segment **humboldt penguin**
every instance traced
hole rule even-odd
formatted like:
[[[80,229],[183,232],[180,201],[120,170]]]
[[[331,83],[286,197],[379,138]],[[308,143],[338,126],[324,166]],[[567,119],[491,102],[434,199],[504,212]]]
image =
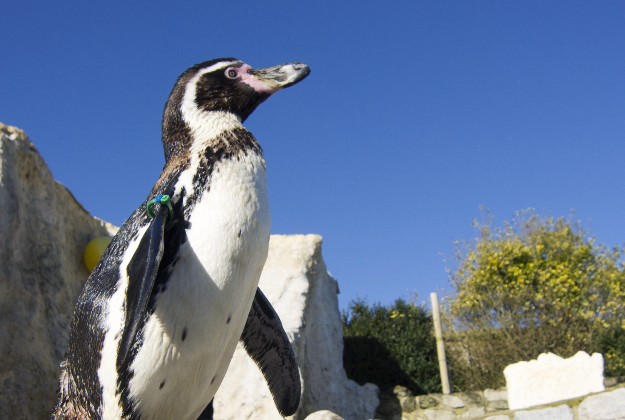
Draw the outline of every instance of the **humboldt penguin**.
[[[211,402],[225,375],[236,346],[239,340],[264,374],[278,411],[285,417],[294,414],[299,404],[301,388],[297,364],[288,338],[274,309],[257,286],[267,256],[270,231],[270,214],[266,178],[266,167],[261,147],[255,138],[242,124],[258,105],[275,93],[304,79],[311,72],[307,65],[297,62],[257,70],[235,58],[220,58],[198,64],[185,71],[178,79],[165,105],[162,123],[162,139],[166,162],[159,178],[146,199],[123,224],[88,279],[78,299],[72,319],[66,360],[62,364],[58,401],[52,413],[52,419],[194,420],[212,411]]]

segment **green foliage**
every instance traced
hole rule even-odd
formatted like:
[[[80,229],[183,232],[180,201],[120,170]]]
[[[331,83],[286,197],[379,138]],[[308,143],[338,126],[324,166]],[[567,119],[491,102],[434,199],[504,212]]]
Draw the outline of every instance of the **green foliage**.
[[[362,385],[367,382],[375,383],[382,391],[400,384],[408,388],[416,395],[441,391],[435,340],[432,331],[432,318],[423,307],[399,299],[394,305],[387,307],[377,304],[370,306],[365,300],[357,300],[350,303],[348,311],[342,314],[344,329],[344,364],[348,377]]]
[[[600,332],[598,342],[599,340],[598,350],[604,355],[605,371],[606,376],[616,377],[617,376],[625,376],[625,329],[618,325],[614,325],[605,329]]]
[[[518,212],[512,223],[505,223],[503,228],[493,228],[489,217],[485,224],[474,223],[480,232],[474,244],[456,243],[456,268],[450,271],[450,280],[455,293],[443,301],[448,339],[452,342],[450,356],[452,366],[459,377],[453,379],[454,383],[465,388],[485,388],[503,385],[502,369],[508,364],[535,358],[542,352],[551,352],[567,358],[582,350],[589,352],[604,350],[608,343],[614,354],[606,359],[606,374],[619,367],[613,362],[622,361],[625,321],[625,274],[621,260],[622,252],[620,248],[609,249],[602,245],[597,245],[579,223],[565,218],[542,218],[528,211]]]

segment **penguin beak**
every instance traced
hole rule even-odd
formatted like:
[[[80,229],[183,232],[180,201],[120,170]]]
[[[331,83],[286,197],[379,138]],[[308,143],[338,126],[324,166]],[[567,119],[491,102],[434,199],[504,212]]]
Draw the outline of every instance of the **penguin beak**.
[[[271,95],[282,89],[293,85],[304,79],[310,73],[310,69],[305,63],[296,62],[294,63],[286,63],[281,65],[260,69],[254,69],[250,66],[246,64],[239,68],[238,72],[241,77],[241,82],[246,84],[253,88],[256,92],[263,93],[267,93]]]
[[[310,74],[310,69],[308,65],[300,62],[295,62],[293,63],[287,63],[276,66],[260,69],[249,69],[248,72],[252,77],[270,88],[278,90],[291,86],[302,80]]]

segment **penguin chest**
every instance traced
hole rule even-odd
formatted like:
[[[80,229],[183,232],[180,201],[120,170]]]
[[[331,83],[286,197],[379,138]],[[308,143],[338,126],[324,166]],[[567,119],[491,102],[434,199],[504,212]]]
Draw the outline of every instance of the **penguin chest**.
[[[196,418],[215,393],[224,377],[234,350],[243,330],[267,255],[270,230],[270,215],[264,162],[261,156],[250,153],[238,158],[234,157],[217,163],[210,176],[210,183],[200,196],[189,216],[190,227],[186,232],[186,241],[180,246],[177,257],[169,268],[169,278],[164,289],[158,296],[153,313],[145,325],[142,346],[131,367],[135,374],[128,385],[143,419],[178,418]]]

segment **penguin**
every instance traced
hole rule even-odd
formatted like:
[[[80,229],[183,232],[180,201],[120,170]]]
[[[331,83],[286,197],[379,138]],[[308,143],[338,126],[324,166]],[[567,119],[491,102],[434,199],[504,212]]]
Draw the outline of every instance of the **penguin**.
[[[290,343],[277,314],[257,284],[267,256],[270,231],[270,213],[266,177],[266,166],[260,144],[242,124],[255,108],[275,93],[304,79],[311,71],[306,64],[295,62],[257,70],[235,58],[220,58],[197,64],[182,73],[175,84],[165,105],[162,122],[162,139],[166,163],[159,178],[146,199],[123,224],[89,277],[78,299],[71,322],[66,360],[62,363],[58,399],[50,419],[193,420],[212,416],[212,400],[224,377],[236,346],[240,340],[265,377],[277,408],[283,417],[294,414],[299,404],[301,389],[298,367]]]

